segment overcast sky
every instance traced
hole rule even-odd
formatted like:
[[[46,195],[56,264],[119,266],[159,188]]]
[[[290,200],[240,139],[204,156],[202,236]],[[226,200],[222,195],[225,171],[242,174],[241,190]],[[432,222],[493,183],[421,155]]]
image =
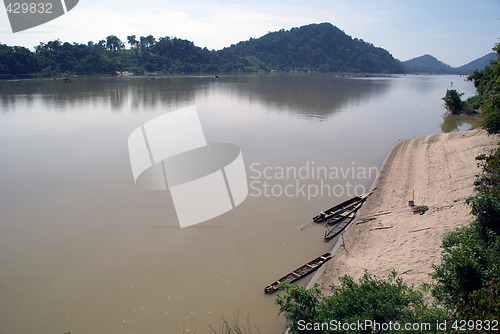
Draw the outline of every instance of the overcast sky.
[[[259,37],[271,31],[301,26],[312,23],[330,22],[352,37],[356,37],[388,50],[396,59],[405,60],[425,54],[430,54],[453,66],[459,66],[491,52],[491,48],[500,41],[500,0],[264,0],[248,1],[202,0],[80,0],[79,4],[65,15],[43,25],[16,34],[12,33],[5,8],[0,9],[0,43],[11,45],[20,45],[32,48],[42,42],[59,39],[65,42],[85,43],[102,39],[109,35],[115,35],[125,42],[128,35],[164,37],[176,37],[192,41],[198,46],[217,50],[243,40]]]

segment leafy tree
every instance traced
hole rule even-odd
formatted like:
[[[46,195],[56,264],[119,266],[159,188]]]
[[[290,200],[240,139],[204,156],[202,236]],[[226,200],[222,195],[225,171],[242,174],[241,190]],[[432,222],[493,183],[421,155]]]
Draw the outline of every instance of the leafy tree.
[[[443,253],[441,257],[441,265],[433,265],[434,271],[431,276],[436,280],[436,284],[433,290],[433,295],[441,302],[451,309],[456,309],[459,304],[469,302],[469,296],[473,291],[481,289],[485,284],[493,279],[500,277],[500,269],[498,265],[500,262],[500,239],[491,231],[485,232],[475,223],[470,226],[462,227],[447,234],[443,240]]]
[[[35,54],[38,60],[39,68],[37,75],[44,76],[53,76],[59,74],[110,74],[115,72],[115,67],[105,57],[105,51],[97,44],[90,43],[84,44],[75,44],[66,43],[56,40],[45,44],[41,43],[35,50]]]
[[[478,224],[480,229],[486,234],[490,230],[494,232],[498,235],[500,232],[500,197],[489,194],[479,194],[474,197],[469,199],[468,202],[471,206],[472,210],[472,214],[476,215]]]
[[[106,48],[106,41],[104,40],[100,40],[96,45],[98,49],[103,50],[107,49]]]
[[[500,315],[500,282],[493,280],[485,285],[482,289],[472,292],[469,296],[469,303],[463,303],[459,305],[457,311],[461,318],[467,320],[498,320],[498,316]],[[487,331],[483,328],[479,329],[475,333],[489,333],[498,332],[498,330]]]
[[[490,133],[496,133],[494,134],[500,133],[500,92],[493,93],[487,98],[483,108],[482,114],[482,124],[485,129]]]
[[[473,81],[475,86],[484,101],[481,114],[482,118],[482,126],[490,133],[500,133],[500,62],[497,60],[500,55],[500,44],[496,44],[493,50],[497,52],[497,59],[489,66],[479,72],[477,71],[467,78]]]
[[[476,181],[474,182],[475,188],[478,193],[486,194],[490,194],[500,198],[500,148],[497,147],[497,149],[489,155],[482,154],[477,157],[478,165],[481,169],[481,173],[477,177]]]
[[[464,95],[464,93],[459,93],[455,90],[447,90],[446,95],[441,99],[445,102],[444,104],[445,108],[450,111],[454,114],[458,114],[461,113],[464,108],[464,104],[460,97]]]
[[[139,43],[142,49],[147,48],[145,49],[149,50],[149,48],[155,44],[156,40],[152,35],[150,35],[146,37],[142,36],[140,37],[140,41]]]
[[[483,154],[475,158],[479,161],[478,165],[481,169],[481,173],[477,177],[474,183],[477,195],[468,199],[468,203],[471,205],[472,213],[476,218],[477,223],[484,236],[490,231],[494,232],[500,239],[500,146],[496,150],[488,156]]]
[[[21,76],[28,76],[32,75],[40,70],[38,60],[34,54],[27,49],[23,47],[16,46],[14,47],[10,47],[4,44],[0,44],[0,74],[7,75],[11,75],[12,77]]]

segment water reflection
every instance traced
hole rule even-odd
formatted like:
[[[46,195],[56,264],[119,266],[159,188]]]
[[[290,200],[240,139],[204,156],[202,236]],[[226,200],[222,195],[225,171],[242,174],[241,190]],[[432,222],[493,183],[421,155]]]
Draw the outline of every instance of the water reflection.
[[[31,80],[0,82],[0,101],[3,112],[12,111],[12,107],[20,98],[29,105],[40,99],[45,105],[58,105],[57,110],[63,112],[76,106],[105,107],[114,112],[130,109],[137,111],[149,111],[172,103],[181,104],[194,103],[196,96],[204,96],[215,90],[233,94],[250,103],[259,101],[278,110],[305,116],[326,116],[340,110],[345,106],[358,103],[376,96],[381,96],[390,89],[391,80],[382,79],[363,80],[340,78],[327,75],[278,75],[267,75],[228,76],[217,79],[210,77],[166,77],[153,79],[145,77],[123,78],[76,78],[70,84],[64,83],[61,79]]]
[[[475,128],[479,126],[481,122],[478,116],[461,115],[457,115],[446,113],[443,117],[443,121],[441,125],[441,130],[443,133],[447,133],[459,131],[463,131],[471,128]]]
[[[292,114],[307,116],[326,116],[340,110],[345,106],[359,102],[388,92],[391,81],[382,78],[373,80],[365,80],[342,78],[326,75],[308,75],[277,74],[269,76],[252,76],[240,81],[238,85],[233,85],[229,87],[243,99],[251,103],[257,99],[261,102],[278,110],[288,111]]]
[[[58,105],[58,111],[65,111],[76,106],[109,107],[111,111],[118,111],[132,107],[142,111],[153,109],[159,105],[170,104],[174,101],[188,103],[194,101],[195,92],[208,83],[207,78],[175,77],[154,80],[144,77],[136,78],[77,78],[68,84],[59,79],[7,81],[0,82],[0,101],[3,111],[12,111],[12,105],[21,100],[29,105],[40,99],[45,105]]]

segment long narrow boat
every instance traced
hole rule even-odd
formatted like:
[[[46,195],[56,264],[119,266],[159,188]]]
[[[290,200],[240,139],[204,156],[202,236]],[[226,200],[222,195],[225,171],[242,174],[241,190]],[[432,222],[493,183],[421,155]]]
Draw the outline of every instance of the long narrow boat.
[[[323,212],[321,212],[313,218],[313,222],[327,222],[330,224],[334,224],[348,215],[352,208],[359,204],[364,202],[371,194],[371,192],[360,196],[356,196],[327,210]]]
[[[293,271],[287,275],[272,283],[264,288],[265,293],[272,293],[278,290],[278,285],[281,283],[292,283],[298,280],[303,277],[304,277],[318,269],[325,263],[331,259],[332,257],[330,253],[326,253],[322,255]]]
[[[331,229],[327,229],[325,232],[324,240],[329,240],[336,236],[344,230],[354,219],[356,211],[354,210],[355,211],[351,211],[347,217],[341,221]]]
[[[343,202],[320,213],[312,218],[314,222],[322,222],[328,219],[338,212],[343,210],[349,206],[358,202],[362,200],[362,197],[356,196],[348,200]]]
[[[360,208],[364,201],[365,200],[361,200],[357,202],[356,202],[341,210],[334,214],[325,221],[326,224],[331,225],[338,224],[349,216],[351,212],[355,212]]]
[[[335,226],[330,229],[326,229],[324,239],[328,241],[343,231],[354,219],[356,213],[370,194],[366,194],[368,195],[363,196],[363,200],[358,203],[353,205],[351,209],[342,213]]]

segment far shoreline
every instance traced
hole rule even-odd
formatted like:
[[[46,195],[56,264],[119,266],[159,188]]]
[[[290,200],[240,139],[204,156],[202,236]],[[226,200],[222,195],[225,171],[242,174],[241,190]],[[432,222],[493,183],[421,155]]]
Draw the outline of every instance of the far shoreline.
[[[396,73],[344,72],[297,71],[293,70],[289,71],[272,70],[270,71],[236,72],[201,72],[185,73],[181,72],[175,73],[147,72],[143,74],[136,74],[126,71],[114,73],[78,74],[70,73],[51,76],[22,75],[6,74],[0,74],[0,81],[35,80],[62,80],[66,78],[73,79],[117,78],[157,78],[184,77],[207,77],[216,78],[251,75],[323,75],[338,78],[352,78],[356,79],[369,78],[380,78],[406,76],[455,76],[459,77],[466,76],[470,74],[444,73]]]

